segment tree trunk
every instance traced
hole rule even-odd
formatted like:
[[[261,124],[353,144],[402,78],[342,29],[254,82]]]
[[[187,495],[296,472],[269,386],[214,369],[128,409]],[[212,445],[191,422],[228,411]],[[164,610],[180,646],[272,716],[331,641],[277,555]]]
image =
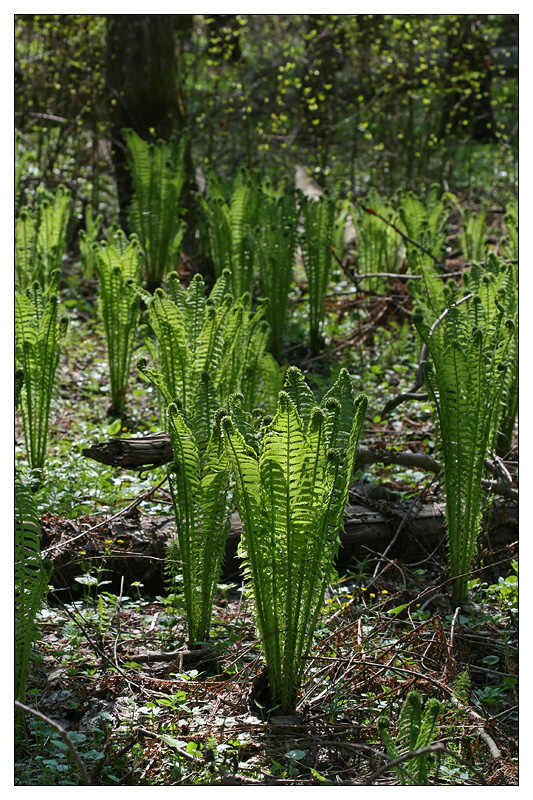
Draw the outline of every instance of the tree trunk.
[[[185,110],[179,95],[174,33],[174,15],[164,14],[134,15],[121,15],[113,14],[108,16],[106,63],[106,81],[109,99],[112,146],[112,159],[114,165],[120,211],[121,226],[128,231],[128,210],[133,194],[131,178],[126,164],[124,140],[121,133],[124,128],[131,128],[145,140],[168,139],[174,134],[181,135],[185,126]],[[192,167],[189,153],[187,161],[188,173],[192,175]]]

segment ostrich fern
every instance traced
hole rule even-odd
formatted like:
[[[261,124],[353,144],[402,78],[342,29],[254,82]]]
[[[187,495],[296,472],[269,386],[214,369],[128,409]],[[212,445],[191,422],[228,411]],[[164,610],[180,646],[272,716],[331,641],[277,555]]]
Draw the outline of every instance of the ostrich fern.
[[[99,284],[99,307],[104,327],[109,367],[111,394],[111,404],[109,413],[119,416],[124,414],[131,359],[136,335],[139,316],[139,297],[135,289],[141,281],[142,267],[142,253],[137,239],[133,234],[129,241],[121,230],[117,230],[112,233],[109,244],[104,242],[94,246]]]
[[[229,463],[235,480],[238,508],[243,526],[241,553],[245,560],[245,576],[254,598],[254,611],[266,664],[273,702],[285,713],[294,709],[326,588],[332,577],[334,557],[338,548],[338,532],[352,474],[359,434],[366,407],[366,397],[354,398],[348,373],[345,369],[319,406],[314,405],[311,393],[298,369],[292,366],[287,373],[285,391],[280,392],[277,411],[273,420],[265,419],[262,427],[258,454],[240,432],[234,415],[224,418],[221,423]]]
[[[179,142],[174,138],[168,143],[161,140],[154,144],[147,143],[131,129],[126,129],[124,133],[134,189],[134,195],[130,211],[131,223],[145,254],[146,281],[148,289],[152,291],[161,284],[162,279],[171,266],[177,267],[177,259],[185,230],[182,211],[179,204],[180,198],[185,181],[185,169],[184,164],[186,139],[182,138]]]
[[[55,377],[60,355],[65,339],[67,324],[66,319],[58,320],[58,300],[57,296],[58,278],[57,272],[53,277],[48,291],[43,292],[39,283],[35,282],[26,292],[15,292],[15,357],[24,374],[24,381],[20,388],[20,397],[28,461],[32,470],[42,470],[45,465],[50,413],[55,384]]]
[[[430,327],[418,311],[413,320],[430,353],[431,361],[426,363],[424,375],[430,398],[435,406],[438,425],[439,446],[443,454],[447,533],[451,575],[453,579],[452,598],[456,605],[466,600],[469,571],[480,529],[482,509],[482,492],[481,481],[488,450],[493,441],[501,412],[502,393],[510,343],[513,337],[514,325],[513,320],[505,320],[502,312],[491,321],[479,295],[474,295],[469,301],[450,305],[440,319],[440,324]]]

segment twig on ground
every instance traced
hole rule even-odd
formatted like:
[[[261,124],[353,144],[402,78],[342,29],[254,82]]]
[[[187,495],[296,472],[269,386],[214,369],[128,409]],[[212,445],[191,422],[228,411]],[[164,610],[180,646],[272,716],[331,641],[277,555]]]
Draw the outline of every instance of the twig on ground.
[[[24,713],[28,713],[43,721],[53,729],[58,732],[68,748],[78,768],[84,785],[90,786],[91,782],[85,767],[77,751],[66,730],[60,725],[42,713],[30,707],[15,700],[15,706],[23,711]]]

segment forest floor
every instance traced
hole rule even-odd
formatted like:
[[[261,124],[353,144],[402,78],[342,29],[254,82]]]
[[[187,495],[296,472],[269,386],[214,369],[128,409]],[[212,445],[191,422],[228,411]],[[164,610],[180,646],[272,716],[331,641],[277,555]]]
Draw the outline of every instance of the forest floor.
[[[153,552],[145,572],[160,572],[160,590],[138,578],[121,581],[121,572],[108,573],[112,552],[124,544],[119,528],[101,526],[74,544],[78,566],[70,586],[56,585],[37,621],[40,637],[31,660],[26,703],[68,730],[93,785],[393,785],[405,778],[406,760],[395,769],[377,730],[378,717],[386,714],[394,727],[409,690],[418,690],[425,704],[434,697],[443,704],[428,766],[431,785],[515,785],[518,780],[518,645],[517,542],[513,532],[503,540],[491,538],[491,526],[485,527],[473,571],[469,602],[458,610],[451,607],[444,535],[430,548],[411,534],[407,524],[392,549],[366,547],[365,555],[339,561],[339,580],[330,587],[295,715],[279,717],[264,694],[261,653],[248,599],[237,575],[220,584],[213,617],[211,647],[204,652],[205,662],[187,654],[181,597],[165,584],[162,563]],[[158,413],[145,386],[134,388],[131,416],[119,422],[104,419],[107,392],[105,352],[88,290],[85,313],[73,288],[71,336],[75,343],[62,364],[60,395],[55,406],[46,486],[37,493],[45,548],[109,519],[159,482],[158,472],[145,476],[123,474],[80,457],[81,448],[127,429],[141,433],[158,430]],[[363,299],[370,311],[363,317],[352,299],[332,299],[339,323],[347,317],[349,330],[329,343],[339,356],[352,349],[354,362],[373,375],[375,393],[385,402],[393,392],[410,386],[416,366],[401,342],[403,288],[383,299]],[[83,781],[63,739],[42,720],[26,714],[25,742],[17,750],[16,781],[18,785],[77,785]],[[393,446],[406,441],[416,450],[426,449],[433,432],[424,403],[418,403],[384,423],[379,417],[365,425],[365,443]],[[425,501],[443,500],[438,484],[413,470],[374,467],[370,476],[404,497],[422,495]],[[140,502],[128,524],[142,515],[171,514],[166,497],[161,491]],[[329,381],[331,369],[306,357],[318,389]],[[394,496],[385,494],[381,512],[393,520]],[[373,363],[367,362],[372,346],[381,352]],[[383,324],[401,343],[395,345]]]

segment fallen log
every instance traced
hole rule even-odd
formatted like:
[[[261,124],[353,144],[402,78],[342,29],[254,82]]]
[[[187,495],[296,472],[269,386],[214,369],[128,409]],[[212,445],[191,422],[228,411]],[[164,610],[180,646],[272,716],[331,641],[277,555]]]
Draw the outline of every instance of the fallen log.
[[[64,520],[49,513],[41,517],[42,553],[53,560],[54,570],[50,582],[54,587],[70,590],[75,583],[75,578],[101,565],[105,570],[105,578],[111,581],[110,590],[119,591],[122,577],[125,592],[134,581],[140,581],[147,592],[156,595],[164,591],[164,568],[167,544],[175,534],[174,518],[167,516],[153,516],[137,513],[131,517],[84,517],[77,520]],[[403,556],[425,554],[444,540],[444,504],[429,503],[412,512],[407,504],[383,502],[381,510],[371,509],[361,504],[353,504],[346,507],[343,528],[340,533],[341,546],[337,558],[337,569],[343,570],[351,559],[361,559],[369,555],[382,553],[395,535],[406,514],[408,515],[396,546]],[[516,541],[518,537],[517,506],[514,502],[494,501],[488,531],[491,547],[500,547]],[[241,580],[241,570],[237,552],[241,531],[240,515],[233,513],[231,521],[231,530],[227,538],[223,581]]]
[[[116,438],[82,449],[82,455],[106,465],[141,471],[161,466],[171,461],[173,457],[172,447],[169,434],[165,433],[158,433],[135,438]],[[391,450],[381,447],[372,448],[359,447],[355,465],[356,470],[373,463],[393,464],[435,473],[441,472],[441,464],[424,452],[406,452]],[[487,491],[512,500],[518,501],[518,491],[501,480],[485,479],[481,483]],[[487,459],[485,464],[496,476],[500,477],[498,466]]]

